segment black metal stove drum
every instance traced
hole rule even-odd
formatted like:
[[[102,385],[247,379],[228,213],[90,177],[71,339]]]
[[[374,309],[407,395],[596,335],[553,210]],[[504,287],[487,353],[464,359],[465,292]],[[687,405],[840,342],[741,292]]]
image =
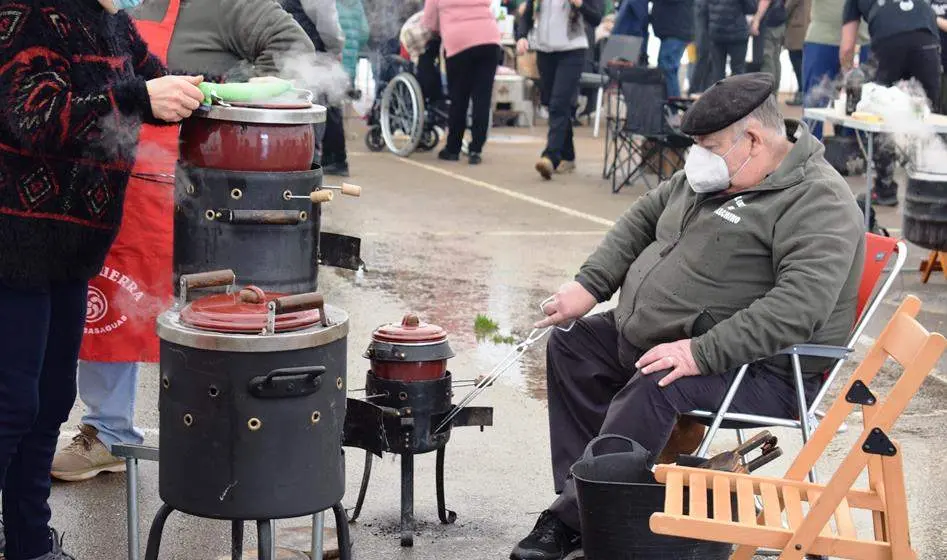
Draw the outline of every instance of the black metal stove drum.
[[[332,191],[322,185],[322,169],[312,164],[314,145],[313,125],[325,120],[325,108],[307,103],[296,107],[216,105],[196,113],[182,124],[174,197],[174,273],[177,302],[156,321],[160,344],[159,493],[163,503],[151,525],[145,559],[158,560],[164,525],[172,512],[232,522],[232,558],[242,558],[245,521],[256,522],[259,559],[275,560],[274,520],[313,514],[313,558],[321,557],[321,511],[334,510],[341,559],[352,557],[347,518],[341,503],[345,488],[344,445],[367,450],[362,484],[352,521],[360,513],[370,476],[372,454],[395,453],[402,456],[402,546],[413,544],[413,455],[437,451],[436,484],[440,521],[451,524],[457,517],[444,506],[444,452],[452,426],[492,425],[492,408],[465,408],[437,434],[433,429],[454,409],[447,360],[453,356],[445,331],[410,314],[399,324],[377,328],[365,356],[371,360],[364,400],[346,399],[348,316],[316,291],[319,264],[358,269],[360,239],[321,232],[321,204],[332,200]],[[129,556],[133,560],[138,556],[137,459],[159,460],[157,449],[140,446],[116,446],[128,462]],[[358,196],[359,187],[343,184],[341,193]]]

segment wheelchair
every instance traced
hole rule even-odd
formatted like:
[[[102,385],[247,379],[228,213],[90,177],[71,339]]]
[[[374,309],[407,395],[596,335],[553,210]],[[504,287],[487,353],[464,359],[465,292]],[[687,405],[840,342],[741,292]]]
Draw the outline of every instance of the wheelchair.
[[[437,146],[443,133],[447,129],[449,105],[442,82],[439,62],[440,40],[432,40],[415,65],[405,55],[389,55],[383,58],[376,72],[377,80],[375,100],[367,118],[369,129],[364,142],[370,151],[377,152],[387,149],[398,156],[407,157],[416,151],[431,151]]]

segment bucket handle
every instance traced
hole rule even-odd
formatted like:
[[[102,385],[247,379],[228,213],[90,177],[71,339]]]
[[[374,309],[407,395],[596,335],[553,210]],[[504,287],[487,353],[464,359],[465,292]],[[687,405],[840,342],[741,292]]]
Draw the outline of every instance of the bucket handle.
[[[625,442],[629,445],[630,451],[634,451],[639,448],[643,449],[641,445],[629,438],[618,434],[601,434],[590,441],[585,450],[582,456],[582,459],[590,459],[596,456],[594,452],[596,446],[603,441],[615,439]]]

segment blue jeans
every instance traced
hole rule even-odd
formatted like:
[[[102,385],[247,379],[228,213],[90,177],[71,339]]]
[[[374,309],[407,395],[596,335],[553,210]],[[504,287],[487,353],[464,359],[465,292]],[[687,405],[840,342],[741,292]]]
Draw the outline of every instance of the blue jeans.
[[[688,43],[680,39],[674,38],[665,38],[661,40],[658,58],[658,66],[664,71],[667,88],[668,97],[677,97],[681,95],[679,76],[679,72],[680,62]]]
[[[134,427],[134,415],[139,368],[139,364],[134,362],[98,362],[80,361],[78,371],[78,390],[81,401],[86,405],[87,411],[82,419],[82,423],[97,428],[99,440],[109,448],[116,443],[139,444],[143,443],[143,433]]]
[[[76,366],[85,323],[88,288],[86,281],[51,286],[46,293],[0,287],[0,440],[0,485],[6,546],[5,552],[7,560],[22,560],[36,558],[50,552],[52,545],[48,524],[51,514],[48,502],[51,485],[50,471],[62,423],[66,421],[76,397]]]
[[[840,77],[839,46],[806,42],[803,47],[803,68],[802,72],[803,88],[803,107],[808,108],[825,108],[833,98],[834,90],[830,84]],[[817,138],[822,139],[822,122],[806,121],[811,131]],[[862,46],[859,56],[862,64],[868,60],[870,52],[869,46]],[[851,131],[836,126],[836,134],[845,135],[850,135]]]

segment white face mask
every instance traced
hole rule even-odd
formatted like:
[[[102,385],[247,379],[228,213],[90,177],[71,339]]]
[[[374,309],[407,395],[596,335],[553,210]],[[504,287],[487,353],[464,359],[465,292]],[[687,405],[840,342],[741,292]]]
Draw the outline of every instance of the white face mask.
[[[732,178],[740,172],[750,160],[751,156],[747,158],[736,172],[731,176],[725,159],[733,150],[739,142],[739,138],[724,155],[718,155],[703,147],[696,144],[691,147],[686,158],[684,168],[686,176],[691,187],[696,193],[709,193],[722,191],[728,188]]]

